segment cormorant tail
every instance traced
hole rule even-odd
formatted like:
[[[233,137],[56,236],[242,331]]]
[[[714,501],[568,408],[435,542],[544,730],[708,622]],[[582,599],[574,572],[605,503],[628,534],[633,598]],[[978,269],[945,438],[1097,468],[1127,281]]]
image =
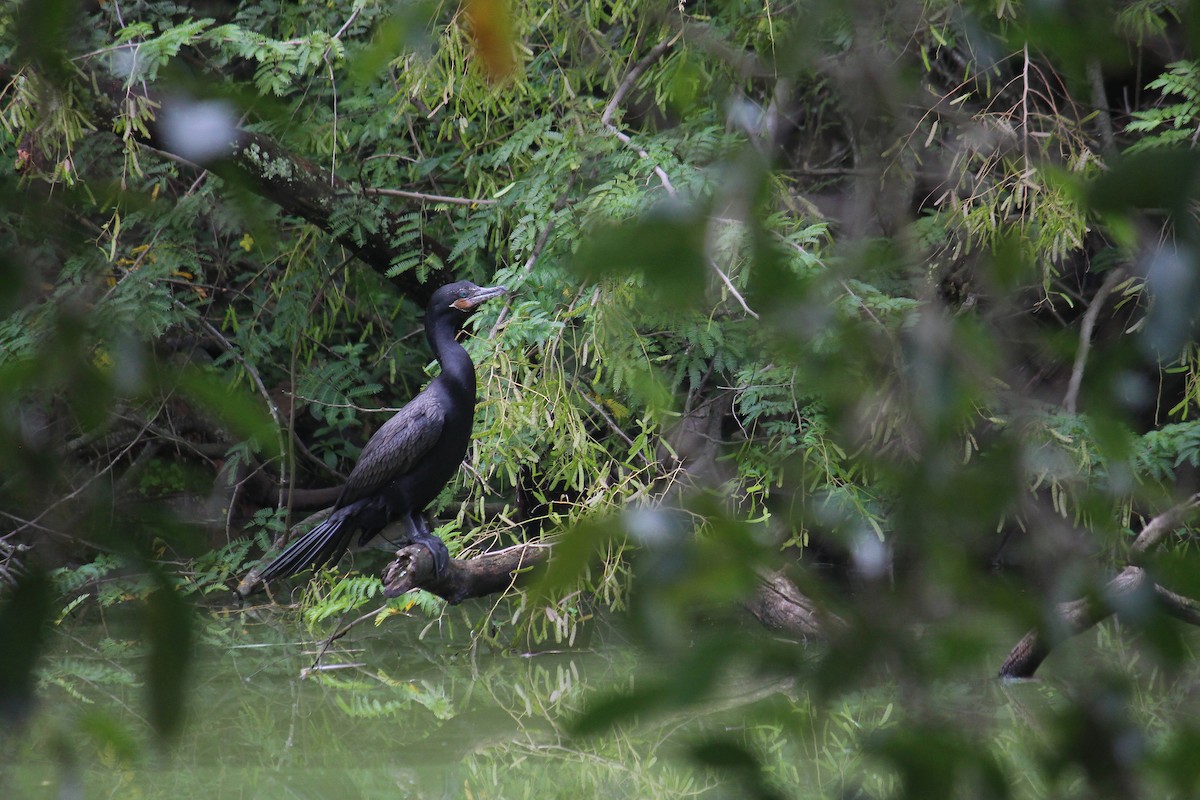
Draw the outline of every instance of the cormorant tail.
[[[346,551],[356,526],[349,508],[339,509],[318,525],[289,544],[285,550],[265,567],[259,575],[260,580],[267,581],[289,576],[310,568],[316,569],[329,563],[336,562]]]

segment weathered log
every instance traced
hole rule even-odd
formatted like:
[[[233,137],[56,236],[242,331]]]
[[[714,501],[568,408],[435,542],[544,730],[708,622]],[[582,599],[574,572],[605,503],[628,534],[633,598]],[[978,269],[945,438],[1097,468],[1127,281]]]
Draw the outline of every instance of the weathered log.
[[[384,570],[385,597],[395,597],[415,589],[422,589],[443,598],[453,605],[466,599],[500,593],[519,584],[530,569],[546,560],[552,547],[544,543],[525,543],[463,559],[451,559],[444,574],[439,577],[435,574],[433,559],[429,549],[420,545],[408,545],[396,551],[396,557]]]
[[[820,612],[816,603],[802,593],[794,583],[781,573],[762,574],[760,587],[753,598],[742,605],[765,626],[800,639],[817,638],[824,636],[829,625],[841,626],[842,620],[834,615]]]

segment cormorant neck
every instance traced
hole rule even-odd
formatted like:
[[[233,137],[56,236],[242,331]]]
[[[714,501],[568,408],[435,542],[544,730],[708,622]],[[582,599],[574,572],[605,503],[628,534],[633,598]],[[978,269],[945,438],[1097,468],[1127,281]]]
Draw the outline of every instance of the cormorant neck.
[[[456,339],[456,335],[460,328],[457,320],[449,316],[438,316],[427,322],[426,327],[427,338],[436,358],[441,366],[441,373],[445,381],[454,385],[456,389],[468,394],[473,404],[475,393],[475,375],[473,365],[465,349]]]

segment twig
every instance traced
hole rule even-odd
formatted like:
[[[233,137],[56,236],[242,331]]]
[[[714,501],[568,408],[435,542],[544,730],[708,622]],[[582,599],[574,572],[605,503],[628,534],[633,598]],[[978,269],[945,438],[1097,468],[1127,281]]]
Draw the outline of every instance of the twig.
[[[1106,298],[1126,275],[1123,268],[1114,268],[1107,276],[1091,302],[1083,318],[1080,331],[1080,341],[1064,402],[1064,406],[1068,413],[1075,414],[1084,371],[1091,345],[1092,335],[1101,309]]]
[[[618,106],[648,67],[658,59],[681,38],[683,32],[678,32],[672,38],[662,40],[656,45],[639,61],[632,67],[613,94],[601,115],[601,121],[605,126],[610,125],[612,117]]]
[[[306,669],[302,670],[299,677],[303,679],[312,672],[327,669],[320,666],[320,661],[331,645],[336,641],[341,638],[353,628],[364,621],[373,617],[385,609],[388,605],[385,604],[357,618],[351,622],[341,627],[325,640],[310,666]]]
[[[645,56],[633,66],[614,92],[600,117],[601,124],[611,133],[628,146],[635,150],[641,158],[650,159],[648,152],[633,143],[631,138],[612,124],[611,119],[618,105],[648,67],[659,58],[683,35],[681,31],[673,37],[660,42]],[[654,171],[670,197],[675,197],[677,193],[665,171],[656,163]]]
[[[726,288],[738,302],[746,313],[755,319],[759,319],[760,315],[751,309],[747,304],[744,298],[736,288],[726,274],[720,269],[715,260],[710,258],[709,261],[710,266],[717,274],[720,277]]]
[[[523,267],[524,274],[529,274],[548,242],[555,225],[555,215],[566,205],[568,197],[578,178],[578,173],[573,171],[567,185],[557,198],[552,208],[547,221],[534,244]],[[489,333],[489,339],[493,339],[505,321],[511,309],[513,296],[511,292],[506,298],[494,324]]]
[[[394,189],[365,187],[362,190],[363,194],[370,196],[376,195],[391,196],[430,202],[438,202],[451,204],[471,206],[482,205],[492,205],[498,202],[494,199],[478,198],[467,198]]]
[[[631,137],[621,131],[611,124],[606,124],[606,129],[624,143],[632,148],[641,158],[650,160],[649,152],[637,145],[633,144]],[[657,164],[652,168],[669,196],[673,198],[677,196],[677,193],[665,170]]]
[[[347,20],[337,32],[332,37],[333,40],[340,40],[341,37],[352,24],[359,15],[364,6],[359,3]],[[325,54],[328,55],[328,49]]]
[[[581,398],[605,420],[615,434],[620,438],[631,448],[635,447],[634,441],[623,431],[612,417],[605,411],[603,407],[590,398],[585,392],[578,392],[577,395]],[[636,453],[645,466],[651,466],[651,463],[640,450]]]

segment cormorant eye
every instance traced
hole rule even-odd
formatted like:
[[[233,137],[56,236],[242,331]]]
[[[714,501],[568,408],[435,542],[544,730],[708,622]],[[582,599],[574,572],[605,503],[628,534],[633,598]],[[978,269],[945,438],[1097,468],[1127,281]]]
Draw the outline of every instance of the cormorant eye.
[[[465,289],[460,289],[458,292],[458,298],[468,298],[469,292]]]

